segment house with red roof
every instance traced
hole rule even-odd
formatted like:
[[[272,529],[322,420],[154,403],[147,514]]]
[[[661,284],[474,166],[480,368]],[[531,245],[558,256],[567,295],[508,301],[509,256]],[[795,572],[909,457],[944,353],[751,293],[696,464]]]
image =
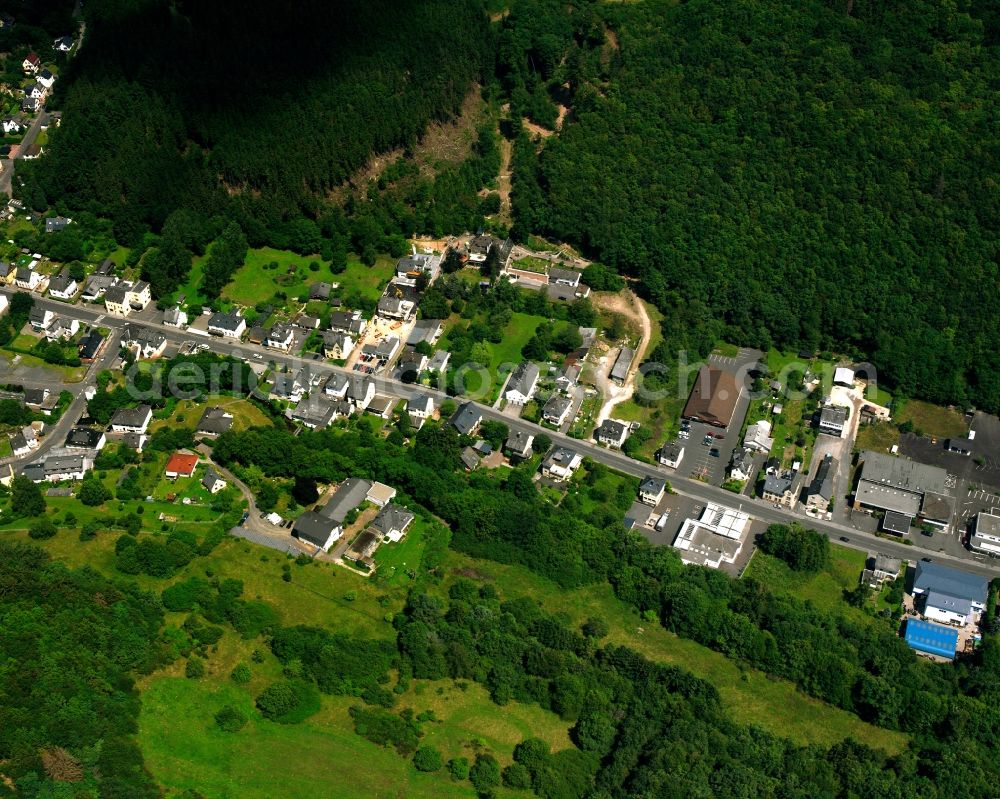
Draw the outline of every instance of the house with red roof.
[[[166,465],[165,472],[166,478],[175,479],[179,477],[188,477],[192,476],[199,461],[198,455],[187,453],[175,453],[168,461]]]
[[[22,67],[25,73],[30,74],[34,74],[38,72],[41,67],[42,62],[37,54],[31,51],[27,56],[22,63]]]

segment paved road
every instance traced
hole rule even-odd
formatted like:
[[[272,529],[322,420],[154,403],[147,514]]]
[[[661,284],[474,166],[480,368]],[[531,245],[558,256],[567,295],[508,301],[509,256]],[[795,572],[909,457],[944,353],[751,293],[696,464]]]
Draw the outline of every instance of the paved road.
[[[44,110],[39,112],[32,124],[26,132],[16,151],[16,157],[5,159],[2,163],[2,171],[0,171],[0,191],[10,198],[12,194],[12,179],[15,169],[15,161],[21,159],[24,151],[35,141],[44,121],[48,119],[48,113]]]
[[[937,562],[950,562],[969,571],[994,577],[1000,573],[1000,563],[977,562],[970,551],[958,556],[925,548],[918,542],[911,545],[882,538],[834,521],[821,521],[753,498],[739,497],[719,487],[685,477],[667,468],[634,460],[617,451],[609,450],[592,443],[576,439],[521,419],[513,419],[486,405],[477,403],[484,418],[503,422],[510,428],[536,434],[544,433],[555,443],[564,445],[614,469],[633,476],[660,475],[669,481],[676,492],[703,502],[711,501],[730,506],[734,504],[766,523],[787,523],[794,519],[842,544],[864,551],[878,551],[891,556],[911,560],[930,558]],[[191,340],[211,344],[216,352],[247,358],[262,353],[267,361],[294,369],[305,368],[314,376],[338,373],[357,374],[328,363],[263,349],[259,346],[198,336],[153,322],[142,321],[136,323],[159,330],[171,342],[177,344]],[[122,327],[127,320],[107,316],[98,306],[73,306],[45,298],[36,298],[36,304],[92,324],[98,320],[103,327]],[[429,393],[439,402],[449,397],[442,391],[402,383],[389,377],[374,377],[378,393],[407,398],[418,392]],[[14,293],[8,288],[2,288],[7,293]]]

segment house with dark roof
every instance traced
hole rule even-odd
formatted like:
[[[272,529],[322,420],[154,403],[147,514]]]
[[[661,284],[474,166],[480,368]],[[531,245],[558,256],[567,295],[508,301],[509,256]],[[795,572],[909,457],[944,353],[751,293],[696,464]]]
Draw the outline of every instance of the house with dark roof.
[[[542,475],[556,482],[566,481],[573,475],[582,463],[582,454],[558,445],[550,451],[543,460],[541,466]]]
[[[355,342],[350,335],[336,331],[328,330],[323,332],[323,353],[325,358],[337,360],[345,360],[349,358],[355,347]]]
[[[564,424],[573,404],[572,398],[554,394],[547,400],[542,409],[542,420],[558,428]]]
[[[115,285],[117,281],[116,277],[110,274],[100,274],[94,273],[86,279],[81,295],[81,299],[88,302],[92,302],[105,296],[106,291]],[[124,301],[124,292],[122,292],[122,301]]]
[[[74,455],[50,455],[42,460],[26,465],[22,472],[26,477],[34,482],[60,482],[72,480],[82,480],[87,472],[93,467],[93,460],[82,454]]]
[[[290,413],[290,418],[311,429],[325,429],[337,418],[338,414],[335,403],[321,394],[313,394],[308,397],[300,400],[294,409]]]
[[[472,436],[478,429],[482,421],[482,414],[476,405],[470,402],[466,402],[459,406],[456,412],[451,418],[450,423],[461,435]]]
[[[183,328],[187,325],[188,319],[188,314],[179,307],[168,308],[164,313],[163,324],[169,326],[177,328]]]
[[[883,453],[865,450],[859,457],[858,479],[854,494],[855,509],[865,508],[885,512],[893,512],[938,526],[946,526],[950,520],[954,507],[954,497],[948,493],[948,472],[942,468]]]
[[[122,433],[145,433],[152,418],[152,408],[148,405],[142,404],[134,408],[120,408],[112,415],[111,426],[113,432]]]
[[[153,328],[148,328],[127,322],[122,332],[121,343],[123,347],[131,352],[139,359],[155,359],[163,355],[167,343],[164,335]]]
[[[342,526],[332,519],[314,511],[306,511],[297,518],[292,527],[292,536],[300,541],[304,541],[326,552],[342,535]]]
[[[805,503],[807,508],[819,512],[826,511],[834,497],[834,479],[836,474],[838,461],[828,452],[819,465],[816,473],[806,492]]]
[[[505,443],[505,448],[511,457],[523,460],[531,457],[534,438],[533,434],[521,429],[511,429]]]
[[[291,347],[294,341],[294,332],[291,325],[279,322],[275,324],[267,335],[265,342],[265,346],[282,351],[288,351]]]
[[[505,391],[504,396],[508,403],[516,405],[525,405],[532,397],[536,389],[540,373],[538,366],[530,361],[522,361],[510,375]]]
[[[818,429],[822,433],[838,437],[842,436],[847,423],[848,411],[847,407],[827,405],[821,409],[818,421]]]
[[[373,521],[371,526],[391,542],[398,542],[404,536],[410,525],[415,519],[415,515],[407,509],[394,503],[389,503],[382,508]]]
[[[73,298],[79,289],[77,281],[68,275],[60,274],[50,279],[48,289],[49,295],[58,299],[69,300]]]
[[[362,335],[366,330],[368,326],[368,320],[364,318],[360,311],[336,311],[331,314],[330,318],[329,327],[331,331],[349,335],[356,339]]]
[[[329,299],[332,289],[332,285],[327,282],[318,281],[311,284],[309,290],[309,296],[310,300],[321,300],[325,301]]]
[[[72,220],[68,218],[60,216],[53,217],[45,218],[45,233],[51,233],[60,232],[71,224]]]
[[[640,501],[647,505],[656,506],[663,497],[666,492],[666,481],[660,477],[654,476],[646,476],[640,483],[638,493]]]
[[[298,402],[301,399],[305,389],[300,377],[300,373],[285,373],[275,374],[270,392],[270,397]]]
[[[664,444],[658,452],[657,457],[660,464],[674,469],[678,468],[684,454],[684,447],[676,441],[671,441]]]
[[[617,384],[622,385],[626,381],[631,364],[635,357],[635,352],[632,348],[626,347],[622,347],[609,374],[610,378]]]
[[[228,431],[232,427],[234,420],[234,415],[217,406],[213,406],[205,409],[202,414],[197,426],[197,432],[202,435],[213,437]]]
[[[67,435],[64,446],[68,449],[100,450],[106,445],[106,437],[103,430],[89,427],[78,426],[71,429]]]
[[[202,486],[211,494],[216,494],[225,489],[227,485],[226,481],[210,466],[205,472],[202,479]]]
[[[596,437],[599,442],[607,446],[614,448],[621,448],[628,437],[630,430],[629,425],[619,421],[611,419],[607,419],[597,428]]]
[[[38,447],[39,443],[35,430],[30,425],[22,428],[10,436],[10,443],[13,455],[18,458],[23,457],[31,453]]]
[[[466,471],[470,472],[476,470],[480,465],[482,458],[472,446],[465,446],[460,453],[460,459]]]
[[[209,333],[228,338],[239,339],[246,330],[246,320],[236,311],[232,311],[227,313],[219,312],[214,313],[210,318],[207,327]]]
[[[763,489],[763,500],[793,509],[797,502],[799,490],[799,473],[794,470],[784,470],[778,474],[766,474]]]
[[[420,319],[415,322],[411,331],[406,341],[406,345],[415,346],[420,343],[425,342],[430,345],[436,344],[443,332],[443,324],[442,320],[434,319]]]
[[[43,277],[40,273],[28,266],[17,267],[15,274],[14,282],[16,286],[33,292],[42,282]]]
[[[46,331],[55,318],[54,313],[50,310],[34,305],[29,312],[29,322],[34,330],[38,332]]]
[[[729,479],[736,480],[742,482],[749,480],[755,474],[755,469],[752,451],[746,448],[741,447],[734,450],[729,469]]]
[[[936,563],[920,560],[917,564],[913,587],[913,596],[922,599],[923,615],[929,620],[949,624],[965,625],[986,608],[989,580],[985,577],[956,569]]]

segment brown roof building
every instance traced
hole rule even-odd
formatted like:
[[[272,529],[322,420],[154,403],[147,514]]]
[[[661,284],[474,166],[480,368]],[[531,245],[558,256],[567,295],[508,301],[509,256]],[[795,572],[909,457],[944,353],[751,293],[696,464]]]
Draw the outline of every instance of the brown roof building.
[[[731,373],[706,365],[701,368],[683,413],[684,418],[696,420],[725,429],[730,424],[743,388],[737,384],[736,377]]]

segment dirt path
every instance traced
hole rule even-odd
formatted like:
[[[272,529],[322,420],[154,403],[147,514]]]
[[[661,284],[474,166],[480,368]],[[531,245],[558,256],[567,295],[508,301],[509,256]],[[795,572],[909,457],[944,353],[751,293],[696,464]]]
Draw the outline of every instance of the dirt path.
[[[606,399],[595,419],[598,426],[608,418],[615,406],[628,400],[633,396],[635,389],[635,379],[639,366],[642,362],[651,338],[652,324],[644,305],[631,289],[627,289],[618,294],[595,296],[593,301],[595,306],[600,309],[624,315],[638,324],[641,331],[641,338],[635,349],[636,353],[623,386],[619,386],[610,380],[607,374],[613,363],[611,355],[617,356],[618,350],[612,350],[602,360],[596,376],[599,387]]]
[[[511,166],[513,142],[501,137],[500,141],[501,163],[497,183],[501,203],[499,215],[502,221],[508,224],[512,222],[511,193],[512,177]]]

